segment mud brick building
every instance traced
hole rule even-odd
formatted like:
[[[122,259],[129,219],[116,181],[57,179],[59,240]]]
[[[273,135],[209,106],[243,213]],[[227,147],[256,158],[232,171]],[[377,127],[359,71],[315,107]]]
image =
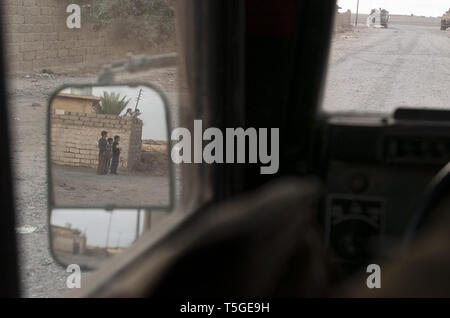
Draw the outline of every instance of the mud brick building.
[[[122,150],[120,158],[119,170],[133,170],[134,166],[140,161],[142,142],[142,121],[134,118],[124,118],[113,115],[66,112],[62,114],[51,113],[51,150],[52,162],[55,164],[73,167],[85,167],[96,168],[98,163],[98,141],[103,130],[108,131],[108,137],[113,137],[118,134],[121,138],[120,146]]]
[[[87,242],[86,236],[84,234],[75,232],[72,228],[68,227],[64,227],[55,225],[51,225],[51,228],[53,240],[53,246],[56,251],[60,251],[69,253],[74,254],[83,254],[86,252]]]
[[[89,96],[69,94],[60,93],[55,96],[52,102],[52,110],[62,110],[71,112],[92,113],[96,113],[94,108],[101,100],[101,98],[93,96]]]

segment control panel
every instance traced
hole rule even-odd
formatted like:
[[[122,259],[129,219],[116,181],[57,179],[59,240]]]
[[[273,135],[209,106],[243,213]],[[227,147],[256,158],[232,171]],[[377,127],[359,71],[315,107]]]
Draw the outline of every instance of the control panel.
[[[325,132],[325,147],[323,157],[326,164],[326,201],[323,214],[324,218],[326,247],[330,250],[334,258],[343,262],[363,263],[383,255],[387,255],[386,251],[401,243],[406,228],[423,197],[426,188],[432,179],[450,160],[450,112],[444,111],[399,109],[392,117],[374,116],[359,117],[353,116],[333,116],[327,122]]]

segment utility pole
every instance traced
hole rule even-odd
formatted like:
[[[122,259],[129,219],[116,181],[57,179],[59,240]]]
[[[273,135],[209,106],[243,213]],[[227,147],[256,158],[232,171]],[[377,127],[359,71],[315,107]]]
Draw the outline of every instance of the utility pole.
[[[139,92],[139,95],[138,95],[135,107],[135,112],[141,99],[142,89],[142,87]]]
[[[357,4],[356,17],[355,27],[357,27],[358,23],[359,8],[359,0],[357,0]]]
[[[118,235],[117,249],[119,249],[120,245],[120,242],[121,232],[119,232]]]
[[[136,242],[139,238],[140,230],[140,224],[141,212],[140,214],[141,210],[139,208],[137,211],[137,220],[136,225],[135,240]]]
[[[110,214],[109,219],[109,224],[108,224],[106,240],[105,244],[105,248],[108,248],[110,232],[111,227],[112,215],[113,212],[106,212]]]

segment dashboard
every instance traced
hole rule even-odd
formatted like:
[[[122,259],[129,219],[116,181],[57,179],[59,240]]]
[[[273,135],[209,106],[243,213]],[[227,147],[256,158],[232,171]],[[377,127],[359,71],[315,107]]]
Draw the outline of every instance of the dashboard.
[[[450,160],[450,112],[441,110],[409,109],[399,109],[391,116],[333,116],[327,119],[324,132],[324,145],[322,157],[326,166],[326,196],[323,206],[323,221],[325,229],[325,244],[337,262],[356,265],[369,262],[374,259],[389,258],[396,247],[401,246],[405,231],[420,202],[424,199],[424,193],[432,179]]]

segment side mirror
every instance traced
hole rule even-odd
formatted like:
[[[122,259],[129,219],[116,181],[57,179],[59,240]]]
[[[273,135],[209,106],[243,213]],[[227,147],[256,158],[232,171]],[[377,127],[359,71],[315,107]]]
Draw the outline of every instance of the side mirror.
[[[97,268],[99,264],[109,256],[119,253],[134,242],[150,224],[150,212],[155,211],[170,211],[173,205],[173,169],[170,159],[170,118],[167,100],[159,90],[150,86],[138,84],[117,85],[76,85],[61,87],[50,99],[48,113],[48,174],[49,222],[51,249],[56,260],[64,265],[77,264],[85,268]]]

